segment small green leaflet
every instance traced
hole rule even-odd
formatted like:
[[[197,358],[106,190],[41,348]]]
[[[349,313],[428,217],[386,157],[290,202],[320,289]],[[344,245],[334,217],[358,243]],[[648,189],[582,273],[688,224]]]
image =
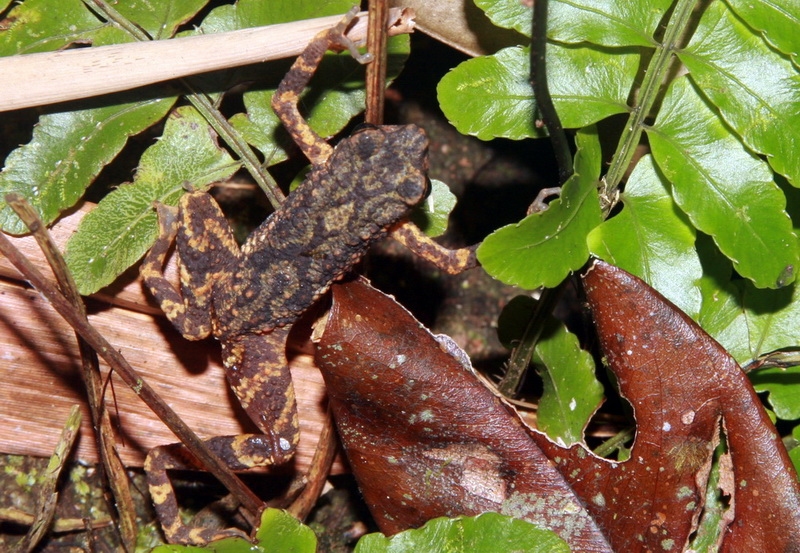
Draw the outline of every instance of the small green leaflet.
[[[654,161],[672,184],[675,200],[697,229],[711,235],[722,252],[732,260],[737,271],[760,287],[775,287],[792,281],[784,278],[788,266],[800,267],[800,250],[797,237],[792,230],[792,223],[785,210],[786,198],[772,179],[772,173],[766,164],[744,148],[735,135],[717,118],[685,76],[673,82],[665,97],[654,126],[648,130]]]
[[[13,8],[4,21],[9,23],[8,29],[0,33],[0,56],[6,56],[58,50],[76,42],[128,42],[132,40],[126,33],[110,24],[97,18],[81,0],[61,0],[57,2],[50,0],[26,0]]]
[[[345,14],[353,5],[352,0],[318,0],[314,2],[299,2],[291,0],[271,0],[267,2],[260,0],[240,0],[234,3],[228,3],[217,6],[205,17],[200,28],[202,33],[217,33],[245,28],[261,26],[334,15]]]
[[[589,252],[586,240],[590,231],[602,222],[602,218],[597,189],[601,160],[600,144],[594,127],[579,131],[576,136],[578,149],[575,159],[575,173],[563,186],[560,198],[551,202],[547,210],[529,215],[518,223],[501,228],[486,238],[477,251],[478,258],[486,271],[498,280],[527,289],[534,289],[542,286],[555,287],[572,271],[579,269],[588,259]]]
[[[689,70],[691,78],[699,87],[702,92],[719,110],[725,121],[738,133],[745,144],[754,151],[765,155],[774,170],[786,176],[793,185],[800,187],[800,109],[800,75],[797,67],[786,57],[771,49],[767,44],[728,9],[725,2],[710,2],[690,43],[684,50],[678,52],[679,57]]]
[[[671,0],[653,0],[645,2],[638,0],[598,0],[568,1],[551,0],[548,7],[548,38],[557,42],[572,43],[587,42],[603,46],[640,46],[651,47],[655,45],[652,36],[665,13],[671,4]],[[494,24],[503,28],[511,28],[530,38],[531,32],[531,7],[525,3],[515,0],[475,0],[476,5],[485,11]]]
[[[757,392],[768,392],[768,400],[777,416],[784,420],[795,420],[800,419],[800,388],[798,384],[800,380],[800,367],[792,367],[787,369],[773,368],[756,371],[750,374],[750,379]]]
[[[797,445],[789,450],[789,455],[794,465],[796,470],[800,473],[800,447]],[[792,436],[796,443],[796,444],[800,443],[800,425],[793,427]]]
[[[476,136],[484,141],[499,137],[514,139],[545,136],[544,131],[535,127],[534,122],[535,103],[529,77],[530,72],[529,49],[520,47],[509,47],[489,56],[484,56],[465,61],[443,77],[436,88],[440,106],[448,120],[462,133]]]
[[[137,26],[146,31],[153,40],[158,40],[172,37],[180,26],[192,18],[207,4],[209,0],[173,0],[158,2],[152,2],[148,0],[127,0],[123,2],[114,3],[114,9],[131,21],[135,21]]]
[[[474,0],[475,5],[479,8],[483,10],[492,23],[498,27],[509,29],[513,29],[525,36],[530,38],[531,32],[532,7],[524,2],[513,0]]]
[[[565,447],[578,443],[583,443],[583,433],[592,416],[603,400],[603,387],[595,377],[595,364],[591,354],[581,349],[577,337],[566,329],[564,324],[553,317],[548,317],[535,349],[534,360],[537,372],[543,383],[543,393],[538,403],[537,418],[537,428],[548,435],[550,439]],[[510,348],[520,339],[537,303],[530,296],[516,296],[505,306],[498,320],[498,335],[505,346]]]
[[[82,294],[90,294],[107,285],[143,255],[152,244],[157,234],[156,215],[152,205],[156,201],[173,206],[184,193],[187,184],[196,189],[201,189],[214,182],[227,178],[240,167],[225,151],[219,148],[205,120],[192,108],[187,106],[178,109],[168,118],[162,138],[143,154],[133,183],[125,184],[105,197],[92,212],[83,219],[78,229],[66,245],[65,258]]]
[[[424,202],[413,211],[411,215],[411,219],[427,236],[436,237],[442,235],[446,231],[448,224],[449,216],[455,206],[457,199],[446,184],[438,180],[431,179],[431,192]]]
[[[800,344],[800,295],[797,291],[797,283],[776,290],[756,288],[750,281],[740,279],[732,280],[732,266],[729,260],[721,255],[705,235],[699,235],[696,247],[706,272],[697,283],[702,295],[702,306],[697,320],[742,366],[776,350],[796,350]]]
[[[695,247],[695,230],[686,217],[677,207],[669,192],[669,186],[655,168],[652,157],[648,155],[639,160],[629,178],[621,197],[624,208],[620,213],[598,226],[589,234],[588,243],[593,254],[641,278],[692,317],[696,317],[700,310],[701,298],[696,282],[702,274],[702,268]]]
[[[422,528],[404,531],[391,537],[386,537],[380,534],[369,534],[363,537],[356,546],[355,553],[408,553],[431,552],[466,553],[569,553],[569,546],[550,530],[540,528],[528,522],[495,513],[485,513],[474,517],[461,517],[454,519],[439,518],[429,521]]]

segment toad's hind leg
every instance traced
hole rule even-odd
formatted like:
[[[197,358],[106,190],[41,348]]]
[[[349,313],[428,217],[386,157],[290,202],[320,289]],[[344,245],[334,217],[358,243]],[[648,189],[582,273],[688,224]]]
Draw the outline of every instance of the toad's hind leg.
[[[220,436],[203,441],[231,470],[237,471],[259,466],[277,465],[287,461],[295,452],[299,434],[295,397],[284,351],[289,329],[284,326],[266,335],[253,334],[224,341],[223,355],[229,374],[229,382],[249,416],[264,433],[235,436]],[[217,529],[186,526],[181,518],[177,499],[167,470],[202,470],[200,466],[180,443],[154,448],[148,455],[145,464],[148,485],[159,519],[169,542],[199,545],[224,537],[242,535],[238,529]]]
[[[285,346],[290,326],[275,329],[267,335],[251,334],[243,335],[224,342],[222,354],[229,382],[247,414],[265,435],[270,450],[271,464],[279,464],[286,461],[294,454],[299,436],[299,427],[294,389],[285,354]]]

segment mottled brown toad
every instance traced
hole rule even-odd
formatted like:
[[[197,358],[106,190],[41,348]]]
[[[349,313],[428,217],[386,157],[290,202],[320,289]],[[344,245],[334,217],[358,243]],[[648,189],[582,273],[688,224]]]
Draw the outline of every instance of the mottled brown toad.
[[[352,10],[337,26],[316,36],[285,76],[273,98],[273,108],[313,165],[308,177],[268,219],[239,247],[219,207],[206,192],[193,191],[183,196],[177,209],[158,205],[160,235],[141,267],[142,278],[171,322],[186,339],[197,340],[212,335],[220,341],[229,382],[242,406],[264,435],[213,438],[207,442],[234,470],[283,462],[293,456],[298,439],[298,424],[294,392],[284,350],[290,325],[362,257],[369,245],[387,234],[427,194],[427,136],[415,125],[364,127],[332,148],[310,128],[297,109],[297,101],[327,49],[334,44],[348,46],[344,32],[356,13]],[[156,508],[170,542],[201,543],[232,533],[187,528],[181,521],[166,469],[187,467],[172,449],[160,448],[149,454],[145,468]],[[163,267],[170,245],[177,237],[176,250],[179,258],[181,287],[179,292],[164,278]],[[407,242],[416,242],[416,231],[401,230]]]

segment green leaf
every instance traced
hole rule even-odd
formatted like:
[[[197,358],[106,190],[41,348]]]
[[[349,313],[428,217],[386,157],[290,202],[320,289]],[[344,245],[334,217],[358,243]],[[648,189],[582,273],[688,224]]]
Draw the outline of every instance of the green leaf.
[[[797,32],[800,27],[800,4],[795,0],[772,0],[768,2],[754,2],[747,0],[727,0],[727,4],[743,20],[751,27],[759,31],[768,43],[782,52],[792,57],[794,63],[797,64],[797,56],[800,51],[800,33]]]
[[[317,540],[313,531],[284,510],[269,508],[262,515],[261,524],[256,535],[256,540],[268,552],[315,553],[317,544]]]
[[[461,517],[454,519],[439,518],[431,520],[419,529],[408,530],[387,538],[380,534],[369,534],[363,537],[356,546],[355,553],[412,553],[437,551],[451,553],[507,553],[512,551],[516,553],[568,553],[570,550],[566,543],[551,531],[539,528],[528,522],[494,513],[486,513],[473,517]]]
[[[697,237],[696,246],[704,270],[703,275],[697,282],[702,298],[701,310],[696,319],[698,323],[732,355],[741,365],[752,359],[747,345],[749,338],[746,322],[743,316],[742,297],[741,289],[731,282],[733,271],[732,263],[716,248],[711,238],[700,232]]]
[[[260,0],[240,0],[235,3],[222,5],[215,8],[205,17],[201,26],[201,33],[217,33],[245,28],[269,25],[341,14],[345,14],[353,5],[352,0],[318,0],[314,2],[298,2],[294,0],[271,0],[267,2]]]
[[[792,367],[787,369],[772,368],[756,371],[750,374],[750,379],[757,392],[768,392],[768,400],[777,416],[781,419],[788,420],[800,419],[800,367]]]
[[[465,61],[443,77],[437,88],[438,99],[445,116],[461,132],[486,140],[497,137],[516,139],[545,136],[545,131],[535,125],[536,106],[532,88],[529,81],[530,59],[529,48],[514,47],[504,49],[491,56],[485,56]],[[567,46],[553,44],[548,49],[548,73],[551,94],[564,128],[579,128],[594,123],[611,115],[628,111],[627,100],[639,61],[639,52]]]
[[[462,133],[476,136],[484,141],[498,137],[514,139],[544,136],[544,131],[535,127],[534,122],[535,103],[529,77],[530,72],[529,49],[510,46],[490,56],[484,56],[465,61],[444,76],[437,86],[438,101],[447,119]]]
[[[174,35],[178,27],[193,17],[207,4],[209,0],[173,0],[154,2],[147,0],[127,0],[123,2],[115,3],[113,7],[121,14],[144,30],[155,40],[168,38]]]
[[[431,179],[431,192],[423,204],[412,212],[411,219],[423,232],[429,236],[434,237],[442,235],[446,231],[448,224],[449,216],[455,206],[457,199],[446,184],[438,180]]]
[[[656,46],[653,36],[659,24],[672,3],[672,0],[651,0],[644,2],[640,0],[594,0],[562,1],[552,0],[549,6],[548,37],[553,40],[569,43],[587,42],[605,46],[637,46],[652,47]]]
[[[547,322],[535,350],[534,361],[537,366],[537,371],[543,382],[543,393],[538,403],[537,418],[537,426],[553,440],[566,448],[577,443],[583,443],[583,433],[590,419],[603,400],[603,388],[595,376],[595,364],[591,354],[580,348],[577,337],[568,331],[565,325],[554,318],[550,318]]]
[[[730,11],[724,2],[712,2],[707,8],[689,45],[677,54],[688,69],[692,79],[713,104],[717,106],[726,122],[739,134],[746,145],[757,153],[764,154],[775,171],[785,175],[794,186],[800,186],[800,109],[800,80],[797,67],[786,57],[779,55]]]
[[[797,472],[800,473],[800,448],[797,445],[789,450],[789,456]],[[800,425],[793,427],[792,436],[796,442],[800,442]]]
[[[527,37],[531,37],[532,15],[532,11],[531,4],[513,0],[474,0],[475,5],[484,11],[487,17],[498,27],[515,30]]]
[[[255,544],[243,538],[225,538],[211,543],[205,546],[162,545],[153,549],[151,553],[306,553],[312,553],[316,552],[317,540],[314,532],[291,515],[283,510],[268,508],[262,514],[261,523],[256,533]]]
[[[127,42],[131,40],[124,32],[99,19],[79,0],[63,0],[56,2],[49,0],[27,0],[13,8],[5,21],[10,23],[9,28],[0,33],[0,56],[6,56],[58,50],[74,43],[91,43],[97,41],[104,43],[110,41]]]
[[[691,316],[696,317],[700,310],[701,296],[696,282],[703,273],[695,247],[695,231],[685,215],[677,207],[669,191],[669,185],[658,172],[653,163],[652,157],[648,155],[640,159],[629,178],[621,197],[624,208],[620,213],[595,228],[588,236],[589,248],[593,254],[641,278]]]
[[[548,435],[550,439],[565,447],[583,442],[583,433],[590,419],[603,400],[603,388],[595,376],[595,364],[591,355],[580,347],[577,337],[567,330],[566,326],[552,315],[545,322],[534,352],[534,361],[537,373],[543,381],[543,393],[538,404],[537,417],[537,428]],[[520,341],[536,309],[537,301],[529,296],[515,296],[503,309],[498,319],[498,337],[506,348],[511,349]]]
[[[34,130],[32,141],[9,154],[0,176],[0,197],[13,190],[21,194],[37,209],[45,224],[49,224],[62,212],[75,204],[103,167],[116,157],[129,137],[139,133],[164,117],[175,101],[175,97],[140,100],[127,95],[118,97],[121,102],[99,107],[43,115]],[[0,213],[0,224],[7,233],[23,233],[27,230],[9,208],[5,205]]]
[[[580,130],[576,136],[578,150],[575,159],[575,173],[563,186],[560,198],[551,202],[547,210],[529,215],[518,223],[501,228],[488,236],[477,250],[478,258],[486,271],[503,282],[528,289],[556,286],[571,272],[581,267],[588,258],[589,252],[586,240],[589,232],[602,221],[597,188],[601,159],[600,144],[594,128]]]
[[[157,218],[152,204],[156,201],[169,205],[177,205],[178,200],[185,192],[185,184],[197,189],[231,176],[240,167],[226,152],[218,147],[205,121],[193,108],[186,106],[176,110],[167,121],[162,138],[143,154],[134,182],[122,186],[105,197],[92,212],[83,219],[78,229],[66,245],[65,258],[82,294],[91,294],[111,282],[145,253],[157,235]]]
[[[784,349],[797,349],[800,344],[800,295],[795,284],[776,290],[756,288],[751,282],[740,279],[732,281],[732,264],[711,246],[707,237],[702,235],[698,237],[697,247],[704,269],[704,276],[697,282],[704,300],[697,320],[742,366],[768,353]]]
[[[771,172],[765,163],[745,149],[696,92],[686,77],[674,81],[667,93],[654,126],[648,131],[653,157],[672,185],[675,200],[697,228],[712,236],[722,252],[732,260],[737,271],[760,287],[776,287],[789,281],[782,277],[789,266],[797,267],[800,257],[797,238],[792,229],[792,223],[785,211],[785,196],[773,181]]]
[[[574,44],[586,42],[604,46],[639,46],[652,47],[656,46],[653,36],[661,20],[671,4],[671,0],[656,0],[645,2],[638,0],[579,0],[567,1],[551,0],[548,9],[548,38],[555,41]],[[475,4],[482,9],[494,24],[500,27],[514,29],[527,37],[531,37],[531,8],[529,4],[515,0],[475,0]]]
[[[548,79],[552,98],[564,128],[581,128],[597,122],[612,115],[630,112],[627,102],[640,60],[639,49],[610,49],[598,47],[562,46],[553,44],[547,49]]]
[[[800,344],[800,294],[797,290],[797,284],[777,290],[769,290],[757,289],[747,282],[739,283],[742,293],[743,315],[745,319],[748,331],[748,338],[747,343],[749,354],[749,359],[755,359],[767,353],[786,348],[797,348]]]

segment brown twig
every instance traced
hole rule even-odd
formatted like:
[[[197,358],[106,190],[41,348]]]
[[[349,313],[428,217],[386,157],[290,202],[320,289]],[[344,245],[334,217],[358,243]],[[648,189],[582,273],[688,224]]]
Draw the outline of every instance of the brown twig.
[[[81,358],[81,374],[88,402],[105,476],[114,497],[114,506],[119,517],[119,526],[123,543],[127,551],[133,551],[136,541],[136,515],[127,474],[117,451],[111,422],[108,411],[104,409],[102,377],[100,372],[97,355],[88,343],[76,332],[76,336]],[[85,306],[72,276],[54,241],[34,210],[22,195],[15,193],[8,193],[5,200],[31,232],[52,269],[61,292],[70,303],[77,314],[88,324]]]

